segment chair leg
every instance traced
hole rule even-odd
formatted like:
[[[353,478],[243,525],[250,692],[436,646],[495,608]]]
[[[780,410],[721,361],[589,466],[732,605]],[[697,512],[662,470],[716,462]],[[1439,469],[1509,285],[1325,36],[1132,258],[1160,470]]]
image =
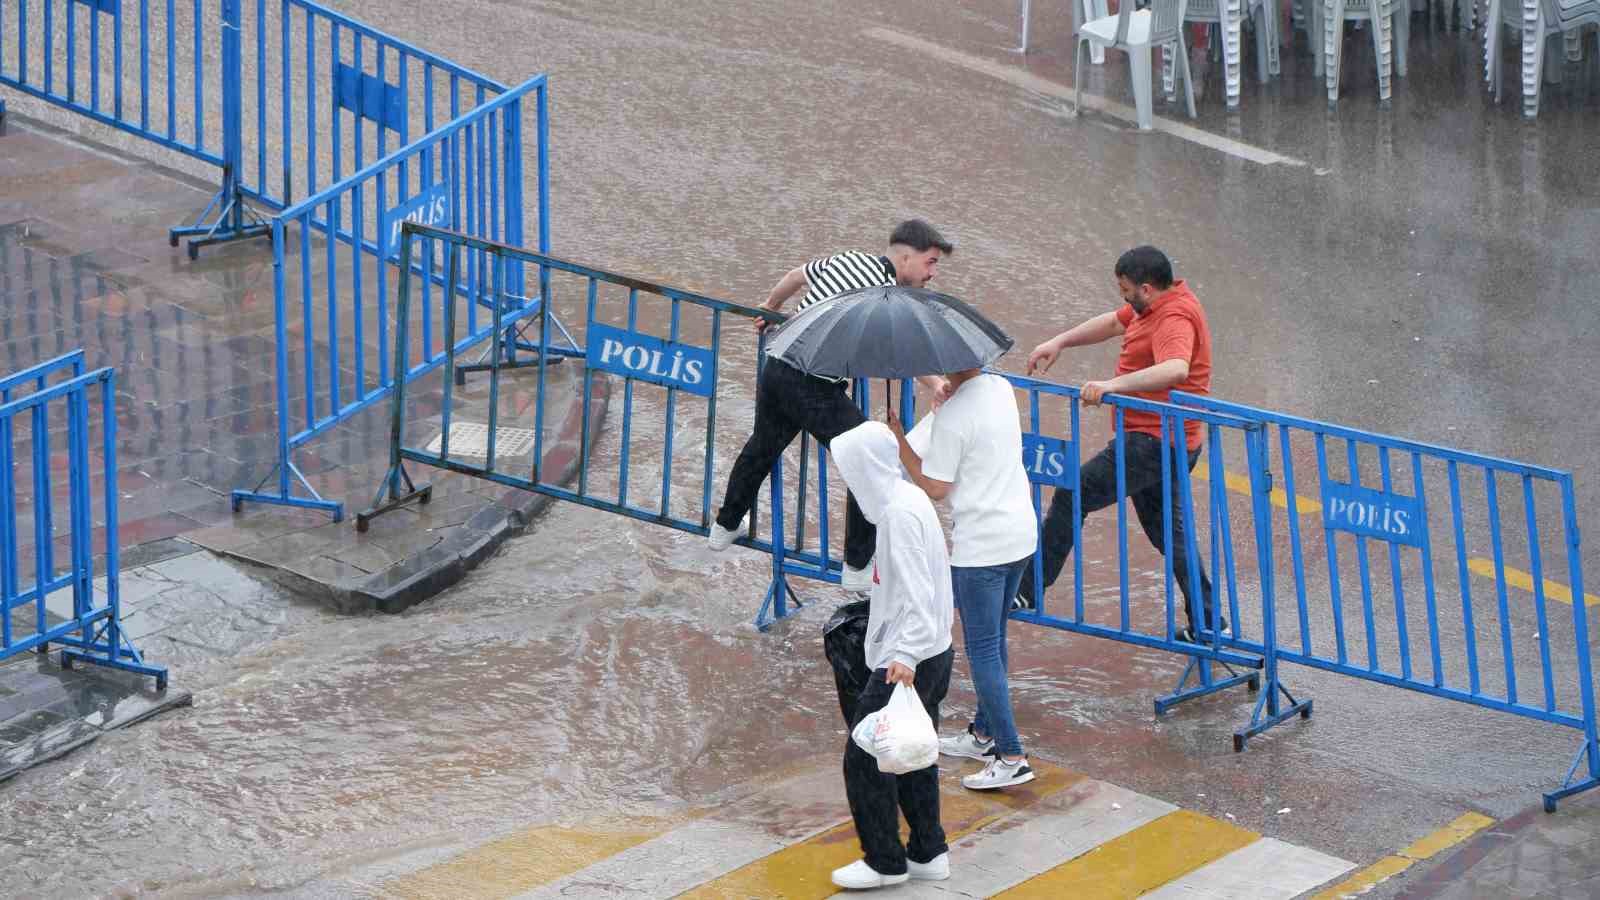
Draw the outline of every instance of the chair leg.
[[[1490,17],[1486,18],[1484,40],[1485,78],[1496,104],[1501,101],[1502,87],[1500,56],[1500,44],[1503,28],[1499,22],[1498,0],[1490,0]]]
[[[1256,54],[1255,62],[1258,83],[1264,83],[1268,82],[1270,67],[1268,49],[1271,43],[1271,33],[1267,26],[1268,22],[1267,10],[1265,6],[1257,7],[1252,18]]]
[[[1403,7],[1397,11],[1394,24],[1394,32],[1395,48],[1394,53],[1396,74],[1400,77],[1406,77],[1408,72],[1408,51],[1410,32],[1410,14]]]
[[[1081,0],[1085,16],[1085,21],[1093,21],[1108,15],[1108,0]],[[1090,62],[1095,65],[1103,65],[1105,61],[1105,48],[1097,44],[1089,44]]]
[[[1582,39],[1583,35],[1583,28],[1570,29],[1564,33],[1565,48],[1567,61],[1575,63],[1581,62],[1583,57]]]
[[[1323,24],[1324,0],[1305,0],[1308,7],[1309,29],[1307,33],[1308,42],[1313,56],[1313,77],[1320,78],[1324,76],[1326,63],[1325,56],[1325,45]]]
[[[1149,130],[1153,128],[1152,65],[1151,49],[1149,45],[1127,47],[1130,62],[1138,128],[1142,130]]]
[[[1189,53],[1186,45],[1180,35],[1177,45],[1178,59],[1186,95],[1187,110],[1190,118],[1197,118],[1197,112],[1194,95],[1192,76],[1190,69]]]
[[[1345,7],[1343,0],[1322,0],[1322,17],[1323,68],[1327,90],[1329,108],[1335,107],[1338,100]]]
[[[1281,56],[1282,38],[1280,13],[1276,0],[1264,0],[1261,9],[1268,39],[1268,71],[1271,76],[1281,75]]]
[[[1392,95],[1392,75],[1393,15],[1383,15],[1380,3],[1375,5],[1370,21],[1377,68],[1378,87],[1380,107],[1385,109],[1389,107]]]
[[[1162,93],[1166,103],[1174,103],[1176,99],[1175,87],[1176,43],[1170,42],[1161,47],[1162,71]]]
[[[1082,71],[1083,59],[1086,48],[1087,41],[1080,38],[1077,42],[1075,54],[1074,79],[1074,115],[1082,115]]]
[[[1539,95],[1545,45],[1545,27],[1544,4],[1538,0],[1523,0],[1522,57],[1521,75],[1524,118],[1536,118],[1539,104]]]
[[[1241,88],[1241,0],[1219,0],[1219,11],[1222,21],[1219,28],[1223,46],[1224,74],[1226,106],[1230,111],[1239,107]]]

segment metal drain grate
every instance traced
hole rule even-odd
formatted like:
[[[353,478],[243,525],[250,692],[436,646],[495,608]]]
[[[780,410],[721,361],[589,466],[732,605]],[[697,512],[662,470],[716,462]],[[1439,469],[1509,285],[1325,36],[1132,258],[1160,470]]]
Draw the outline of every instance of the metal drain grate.
[[[450,432],[449,449],[451,456],[487,457],[489,429],[486,424],[456,422],[451,425]],[[495,442],[496,458],[527,456],[533,452],[535,432],[529,429],[507,428],[497,428]],[[443,434],[441,432],[428,444],[427,452],[437,454],[441,451]]]

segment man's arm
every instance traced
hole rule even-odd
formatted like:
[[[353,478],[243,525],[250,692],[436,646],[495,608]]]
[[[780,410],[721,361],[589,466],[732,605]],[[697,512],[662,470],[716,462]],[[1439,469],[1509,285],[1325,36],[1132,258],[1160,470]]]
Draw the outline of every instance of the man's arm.
[[[808,284],[807,283],[803,266],[797,266],[785,274],[770,291],[766,300],[759,307],[774,312],[780,311],[786,302]],[[769,323],[764,319],[757,319],[756,326],[758,331],[764,331]]]
[[[1106,381],[1085,383],[1080,390],[1080,398],[1087,405],[1098,405],[1105,393],[1159,392],[1177,386],[1187,379],[1190,367],[1187,359],[1169,359],[1146,368],[1122,375]]]
[[[1038,345],[1029,356],[1027,370],[1029,375],[1042,374],[1052,367],[1062,349],[1097,344],[1124,334],[1125,328],[1115,310],[1094,317]]]

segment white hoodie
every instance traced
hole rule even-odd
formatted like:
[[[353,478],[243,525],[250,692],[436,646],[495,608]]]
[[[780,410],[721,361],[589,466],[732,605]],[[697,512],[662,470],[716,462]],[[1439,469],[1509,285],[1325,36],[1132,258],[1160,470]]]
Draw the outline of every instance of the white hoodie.
[[[943,529],[930,500],[922,490],[902,478],[896,438],[886,425],[869,421],[834,438],[829,452],[866,518],[877,526],[875,583],[872,591],[865,654],[868,667],[875,671],[897,661],[910,668],[949,649],[954,615],[949,558]]]

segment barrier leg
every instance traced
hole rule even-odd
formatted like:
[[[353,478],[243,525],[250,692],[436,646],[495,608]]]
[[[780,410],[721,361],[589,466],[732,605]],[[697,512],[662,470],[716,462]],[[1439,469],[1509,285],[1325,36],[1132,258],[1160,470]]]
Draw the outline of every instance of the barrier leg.
[[[1234,752],[1242,752],[1246,747],[1249,739],[1275,726],[1298,716],[1303,719],[1310,719],[1313,709],[1313,700],[1298,701],[1274,676],[1269,676],[1267,689],[1257,701],[1249,724],[1234,733]],[[1287,704],[1280,703],[1280,694]]]
[[[243,503],[249,501],[329,512],[336,523],[343,520],[343,503],[324,499],[309,483],[293,463],[285,460],[280,462],[253,490],[235,490],[230,493],[231,509],[236,513],[241,511]],[[307,497],[293,495],[290,491],[287,478],[284,474],[284,469],[311,495]],[[263,487],[278,474],[281,490],[276,493],[264,492]]]
[[[87,641],[63,640],[58,642],[68,645],[60,654],[62,668],[71,669],[74,663],[80,661],[104,667],[154,677],[157,691],[164,691],[168,683],[168,667],[154,665],[144,662],[141,655],[120,628],[116,629],[118,640],[113,644],[107,637],[111,619],[104,621],[94,637]]]
[[[1173,692],[1154,700],[1155,715],[1161,715],[1183,702],[1205,696],[1245,683],[1252,692],[1258,690],[1260,681],[1259,673],[1253,672],[1239,673],[1226,662],[1216,661],[1228,673],[1226,677],[1219,679],[1213,669],[1213,660],[1204,657],[1194,656],[1189,661]],[[1193,685],[1188,684],[1192,675],[1196,679]]]
[[[541,354],[543,354],[547,365],[557,364],[568,358],[582,359],[585,354],[566,327],[552,310],[548,314],[550,323],[559,331],[567,346],[546,345],[542,347],[524,337],[526,330],[534,326],[534,317],[543,301],[534,302],[528,317],[520,322],[505,328],[500,338],[502,350],[499,369],[538,367]],[[467,373],[490,370],[494,344],[489,344],[473,362],[455,367],[454,379],[458,386],[465,385]],[[524,357],[518,356],[518,350],[532,355]],[[525,301],[529,298],[512,298]]]
[[[785,553],[786,549],[782,489],[782,475],[783,461],[781,455],[773,466],[770,477],[772,511],[771,512],[772,579],[754,623],[758,630],[765,631],[775,622],[791,615],[804,607],[788,584],[785,568]],[[789,601],[793,601],[793,609],[789,609]]]
[[[1546,813],[1554,813],[1560,800],[1587,790],[1600,786],[1600,756],[1596,753],[1600,750],[1593,742],[1586,740],[1579,750],[1560,789],[1543,794],[1543,807]],[[1579,781],[1573,780],[1586,758],[1588,762],[1586,769],[1586,777]]]
[[[209,245],[270,235],[272,226],[247,206],[238,177],[243,160],[242,139],[242,86],[239,0],[225,0],[222,4],[221,53],[223,116],[223,181],[220,189],[193,225],[174,228],[169,232],[169,246],[176,247],[183,238],[188,237],[188,255],[191,260],[198,259],[200,247]],[[209,218],[215,210],[215,220]]]

